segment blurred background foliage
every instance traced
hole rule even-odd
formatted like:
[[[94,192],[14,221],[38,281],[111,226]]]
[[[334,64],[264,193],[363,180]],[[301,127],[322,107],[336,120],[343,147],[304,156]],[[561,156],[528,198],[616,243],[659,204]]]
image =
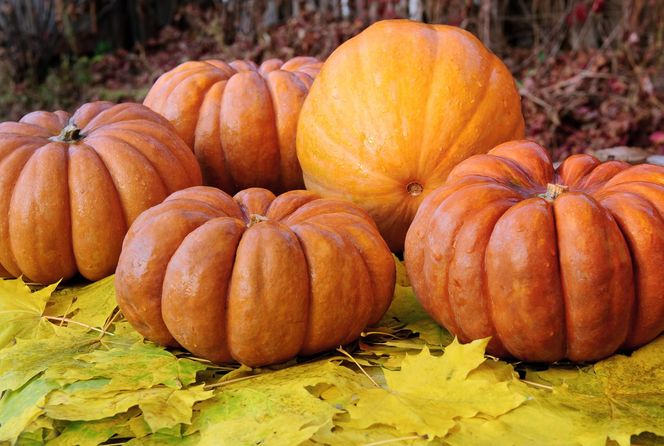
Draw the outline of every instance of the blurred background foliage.
[[[475,34],[510,66],[522,94],[528,136],[550,148],[556,157],[578,152],[618,146],[639,147],[651,152],[664,152],[664,0],[223,0],[0,0],[0,105],[0,120],[15,120],[33,109],[69,109],[96,98],[116,101],[141,100],[154,80],[162,73],[184,61],[197,58],[252,59],[258,62],[271,57],[287,58],[298,55],[328,56],[338,45],[379,19],[404,18],[461,26]]]

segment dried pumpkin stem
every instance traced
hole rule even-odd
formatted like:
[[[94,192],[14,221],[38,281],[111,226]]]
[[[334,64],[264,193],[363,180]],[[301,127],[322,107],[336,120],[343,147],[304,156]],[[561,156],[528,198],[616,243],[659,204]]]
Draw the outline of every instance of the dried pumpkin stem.
[[[546,193],[538,195],[550,202],[553,202],[558,196],[567,191],[570,187],[560,184],[548,183]]]
[[[249,223],[248,221],[247,227],[251,227],[256,224],[260,222],[268,221],[270,219],[265,216],[258,214],[251,214],[249,218]]]
[[[49,138],[52,141],[58,142],[73,143],[81,139],[82,137],[81,133],[81,129],[77,127],[75,123],[71,122],[66,126],[64,127],[59,135]]]

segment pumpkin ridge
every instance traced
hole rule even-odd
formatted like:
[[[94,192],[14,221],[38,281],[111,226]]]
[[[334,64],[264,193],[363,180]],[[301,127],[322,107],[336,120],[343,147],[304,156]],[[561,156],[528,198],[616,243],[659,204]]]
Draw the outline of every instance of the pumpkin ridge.
[[[3,136],[16,137],[35,138],[41,141],[49,136],[53,136],[53,132],[50,132],[47,128],[31,123],[7,121],[0,123],[0,132]],[[5,130],[5,127],[12,127],[9,131]],[[35,132],[30,132],[29,130],[33,130]]]
[[[323,240],[329,249],[336,251],[342,250],[345,240],[335,231],[333,231],[326,227],[322,227],[306,221],[302,221],[291,227],[292,231],[298,237],[307,264],[310,280],[310,295],[308,321],[307,328],[305,331],[305,341],[301,348],[301,353],[306,354],[322,349],[319,344],[325,345],[325,350],[340,345],[348,337],[347,333],[352,329],[352,322],[347,319],[343,319],[344,325],[340,323],[335,326],[336,332],[333,338],[337,341],[333,343],[328,340],[329,336],[324,339],[315,339],[318,343],[312,342],[310,334],[313,332],[313,323],[317,322],[325,328],[329,325],[329,321],[324,315],[314,322],[312,311],[314,307],[314,298],[313,294],[314,290],[312,278],[312,265],[309,258],[315,259],[321,255],[319,250],[315,246],[311,247],[308,244],[302,237],[300,231],[304,231],[315,240]],[[320,270],[323,268],[318,260],[316,269]],[[340,298],[344,297],[343,293],[339,293]],[[313,348],[307,343],[313,343]],[[320,309],[319,316],[321,316]]]
[[[113,187],[116,195],[121,205],[120,209],[122,213],[126,228],[130,228],[129,227],[131,223],[128,219],[126,211],[119,190],[118,190],[116,181],[106,162],[103,157],[99,154],[97,150],[93,145],[86,142],[85,146],[89,147],[100,160],[109,176],[112,180]]]
[[[24,169],[24,168],[40,147],[31,147],[26,144],[15,149],[9,153],[4,158],[0,159],[0,171],[1,173],[5,163],[8,163],[9,167],[13,167],[13,171],[16,173],[11,183],[8,187],[9,193],[0,197],[0,217],[4,221],[0,224],[5,227],[7,243],[2,251],[7,252],[8,260],[11,264],[2,264],[2,267],[16,277],[21,275],[21,271],[12,248],[9,226],[11,203],[14,198],[16,185]],[[22,160],[18,159],[18,166],[14,166],[9,164],[14,159],[22,156],[26,157]],[[10,170],[9,175],[12,175]],[[3,200],[5,204],[3,207]]]
[[[621,346],[633,348],[642,345],[643,340],[639,338],[638,342],[633,339],[639,325],[641,313],[641,301],[642,295],[640,291],[641,277],[638,273],[640,262],[632,261],[634,294],[634,302],[632,315],[627,336]],[[664,229],[664,217],[654,204],[647,198],[637,193],[629,191],[620,191],[621,198],[626,198],[623,209],[632,210],[636,208],[636,212],[643,211],[653,216],[654,219],[659,222],[659,230]],[[613,195],[599,202],[599,203],[612,217],[616,223],[625,241],[631,259],[639,259],[635,247],[629,234],[633,232],[624,225],[622,212],[614,210],[611,201],[618,199]],[[664,327],[664,322],[662,322],[660,332]],[[640,210],[637,203],[640,203]],[[605,200],[609,203],[605,204]],[[655,224],[652,225],[657,228]]]
[[[200,184],[202,179],[199,166],[195,159],[190,156],[192,150],[180,139],[173,137],[178,135],[176,130],[166,119],[164,124],[169,128],[169,132],[164,131],[163,125],[153,121],[147,120],[132,120],[116,125],[109,125],[110,129],[121,131],[130,131],[142,138],[148,138],[162,148],[177,161],[177,165],[181,167],[185,176],[189,182],[188,187],[196,184]]]
[[[194,145],[191,147],[201,168],[205,184],[212,184],[231,193],[235,192],[236,188],[232,173],[228,165],[223,141],[220,130],[221,120],[221,100],[227,84],[228,80],[220,80],[207,91],[200,105],[199,117],[194,132]]]
[[[493,318],[492,301],[491,294],[489,288],[489,282],[486,253],[497,223],[514,204],[513,202],[511,205],[505,206],[503,210],[497,215],[495,219],[489,226],[490,228],[486,242],[481,250],[485,253],[481,257],[481,261],[480,268],[482,280],[482,288],[486,313],[486,317],[491,329],[491,338],[489,342],[491,342],[496,345],[496,349],[500,350],[504,353],[509,352],[496,326],[496,324]]]
[[[117,123],[127,119],[127,118],[121,115],[128,110],[134,108],[136,104],[130,103],[124,103],[115,105],[107,101],[99,101],[85,104],[71,116],[70,121],[80,128],[85,135],[89,135],[94,131],[101,127]],[[133,116],[131,120],[140,119],[150,119],[143,116],[139,117]],[[85,119],[81,123],[81,114],[85,114],[82,118],[88,118],[87,122]],[[98,108],[104,108],[100,111],[97,111]],[[83,112],[79,111],[83,108]]]
[[[211,96],[214,100],[218,99],[219,109],[219,114],[221,114],[221,96],[223,96],[228,79],[220,79],[213,83],[205,90],[200,95],[201,99],[195,108],[196,112],[196,123],[194,127],[192,145],[191,143],[190,148],[196,155],[198,160],[197,145],[197,134],[200,126],[203,126],[202,118],[204,118],[203,113],[201,113],[203,105],[209,100],[208,96]],[[224,171],[225,175],[230,175],[223,146],[223,140],[220,133],[219,136],[219,143],[221,154],[223,159]],[[215,87],[219,88],[219,98],[215,98],[216,89]],[[222,83],[224,84],[221,88],[216,86]]]
[[[170,71],[163,74],[157,79],[143,101],[144,105],[153,110],[163,110],[169,96],[178,84],[186,78],[196,76],[201,69],[207,69],[207,67],[202,67],[199,65],[194,65],[197,61],[188,61]],[[192,64],[192,66],[187,65]]]
[[[522,185],[513,183],[513,182],[507,183],[514,188],[519,189],[519,192],[525,192],[530,193],[539,186],[539,185],[531,180],[531,175],[517,162],[509,158],[504,157],[499,155],[487,154],[486,155],[499,159],[502,162],[506,164],[511,169],[517,172],[521,176],[520,180],[524,180],[526,182]]]
[[[162,177],[172,175],[162,175],[162,173],[166,174],[168,172],[161,172],[161,170],[153,161],[149,155],[145,153],[142,149],[138,148],[136,144],[123,138],[122,134],[132,134],[140,138],[148,140],[156,146],[160,145],[161,141],[146,134],[142,134],[133,130],[125,129],[117,129],[121,135],[116,135],[110,132],[106,132],[102,135],[98,135],[97,146],[106,139],[112,140],[135,153],[140,155],[148,164],[153,171],[157,174],[162,185],[167,192],[167,195],[179,189],[171,189]],[[186,172],[180,163],[172,163],[179,167],[186,177]],[[176,160],[176,158],[171,151],[167,151],[170,156],[171,154],[171,160]],[[97,148],[95,148],[95,152],[99,152]],[[159,156],[163,156],[163,154],[159,152]],[[101,148],[102,152],[107,149]]]
[[[355,237],[349,232],[346,229],[343,233],[339,234],[348,244],[354,248],[366,269],[366,275],[369,277],[370,291],[369,295],[372,296],[372,301],[371,308],[375,308],[379,307],[377,292],[378,287],[377,287],[371,270],[361,248],[358,244]],[[346,217],[350,220],[356,219],[363,223],[367,222],[360,217],[353,214],[345,214],[338,212],[340,213],[326,214],[315,216],[308,220],[311,224],[327,228],[327,229],[338,233],[333,226],[325,223],[325,219],[330,216],[338,215],[341,217]],[[366,320],[363,322],[364,326],[371,323],[372,315],[370,310],[367,316]],[[314,221],[318,219],[323,221]],[[378,318],[379,318],[383,315],[381,314]]]
[[[461,127],[457,129],[451,141],[447,141],[447,150],[440,150],[435,162],[430,165],[437,166],[446,165],[449,161],[450,157],[457,155],[457,144],[459,140],[465,133],[469,125],[478,115],[479,110],[485,102],[484,100],[490,89],[491,77],[495,71],[495,68],[492,59],[491,64],[482,62],[484,69],[483,73],[484,82],[481,90],[474,95],[474,101],[468,111],[469,118],[463,121]]]
[[[61,143],[49,142],[35,151],[24,166],[13,188],[9,208],[9,230],[11,251],[22,274],[31,280],[42,283],[52,283],[66,276],[74,275],[76,269],[73,251],[69,196],[68,171],[68,163],[69,159],[65,144]],[[39,193],[48,190],[52,193],[57,192],[62,199],[48,209],[51,213],[45,216],[43,208],[36,212],[29,208],[41,199],[34,192],[35,188]],[[29,250],[52,252],[57,251],[60,255],[57,262],[52,258],[30,257]],[[30,176],[35,172],[54,172],[50,178],[44,178],[44,175],[35,175],[36,181]],[[26,190],[32,192],[24,202],[17,194]],[[19,243],[16,239],[28,240],[29,249],[25,249],[25,243]],[[57,228],[46,223],[56,220],[60,223]],[[23,245],[23,249],[18,249],[15,244]]]
[[[305,319],[304,323],[305,325],[305,329],[297,351],[298,355],[302,354],[304,345],[309,337],[310,330],[312,301],[313,301],[313,289],[312,284],[311,269],[308,258],[305,251],[304,243],[299,234],[295,229],[296,225],[292,226],[286,223],[284,224],[292,233],[299,246],[299,250],[301,251],[307,274],[307,288],[308,292],[307,299],[307,311],[303,312]]]
[[[159,109],[162,114],[170,121],[170,111],[173,106],[170,102],[182,92],[190,92],[186,95],[188,99],[185,105],[178,103],[177,113],[179,117],[186,116],[186,120],[180,119],[172,123],[177,132],[192,150],[194,150],[195,144],[196,128],[200,120],[200,110],[206,95],[219,81],[224,79],[219,79],[215,76],[209,76],[208,73],[197,73],[181,80],[176,83],[172,81],[175,85],[171,90],[164,94],[164,106]],[[197,88],[198,84],[205,82],[204,86]]]
[[[157,173],[163,185],[167,191],[167,195],[181,189],[191,186],[194,182],[189,176],[189,172],[182,164],[177,156],[171,150],[163,150],[165,145],[170,149],[170,147],[157,138],[147,133],[142,133],[129,128],[116,128],[105,131],[103,135],[97,137],[111,139],[119,142],[123,142],[145,157],[152,167]],[[135,144],[136,141],[127,140],[125,136],[132,135],[140,140],[149,142],[153,150],[145,149],[142,144]],[[171,182],[174,177],[173,172],[176,168],[179,172],[178,185]],[[160,160],[164,164],[159,164]]]
[[[451,299],[450,286],[451,275],[450,273],[451,267],[457,254],[456,240],[464,226],[464,221],[459,221],[452,230],[450,240],[454,242],[448,247],[449,251],[444,268],[446,272],[444,286],[440,288],[444,290],[446,306],[453,314],[445,316],[453,320],[455,334],[459,336],[461,340],[470,339],[459,322],[458,316]],[[431,214],[429,227],[431,227],[439,214],[449,212],[449,210],[444,208],[449,204],[453,205],[464,202],[463,195],[472,194],[472,190],[469,193],[469,189],[478,189],[486,188],[489,184],[505,192],[516,193],[506,186],[497,182],[485,184],[479,182],[477,183],[471,183],[453,192],[442,200]],[[473,215],[483,210],[473,204],[468,208],[468,212]],[[432,264],[428,250],[424,257],[423,270],[428,264]],[[471,220],[467,218],[463,220]]]
[[[226,117],[224,113],[223,101],[224,93],[226,90],[228,84],[226,83],[220,93],[218,121],[216,124],[218,128],[221,151],[223,159],[224,172],[227,173],[228,181],[232,186],[233,191],[229,191],[233,194],[240,189],[233,173],[233,170],[228,161],[228,147],[223,136],[222,129]]]
[[[447,308],[451,310],[452,306],[449,295],[449,271],[456,248],[454,243],[449,248],[450,255],[448,255],[445,264],[439,268],[435,268],[436,262],[433,258],[432,250],[425,251],[422,260],[422,272],[442,269],[445,271],[444,282],[440,288],[443,296],[439,296]],[[427,290],[423,294],[421,290],[416,295],[427,312],[435,316],[436,321],[442,325],[442,320],[441,315],[437,312],[433,313],[433,302],[437,297],[431,296]],[[433,226],[437,216],[444,204],[454,193],[452,193],[441,201],[434,211],[429,215],[427,227],[430,228],[424,235],[425,240],[433,231]],[[446,314],[452,326],[448,328],[456,337],[460,333],[464,336],[456,319],[453,315]],[[461,225],[456,225],[451,232],[451,239],[454,240],[460,231]],[[424,301],[419,296],[427,295]],[[413,284],[416,291],[417,285]]]
[[[159,203],[168,196],[168,188],[157,170],[146,156],[129,143],[121,139],[109,135],[100,140],[94,141],[87,140],[87,144],[92,147],[102,160],[112,179],[115,187],[119,195],[126,221],[127,228],[129,227],[142,211],[133,216],[129,209],[128,205],[134,201],[131,194],[126,196],[120,179],[118,179],[118,170],[120,166],[112,169],[110,160],[118,153],[123,150],[126,156],[143,161],[141,171],[141,176],[145,175],[149,172],[151,176],[157,183],[152,186],[161,186],[163,193]],[[112,147],[108,147],[102,139],[107,139],[117,141]],[[158,202],[153,204],[155,206]]]
[[[270,83],[267,78],[267,76],[259,72],[262,78],[268,93],[267,98],[268,96],[270,102],[269,107],[272,111],[273,118],[271,121],[271,126],[274,131],[274,144],[277,149],[276,152],[277,162],[276,164],[280,167],[277,170],[277,178],[275,182],[280,193],[285,187],[283,176],[283,172],[284,168],[283,163],[282,149],[281,142],[279,138],[279,127],[277,121],[278,118],[276,98]]]
[[[604,250],[603,261],[609,263],[605,270],[605,274],[610,273],[611,279],[626,272],[630,275],[629,279],[633,281],[633,272],[634,268],[627,243],[621,230],[611,213],[589,195],[581,192],[572,192],[565,195],[566,199],[577,197],[582,200],[577,206],[587,207],[590,212],[589,216],[594,219],[599,218],[607,222],[609,226],[601,226],[604,237],[600,246]],[[583,305],[589,300],[585,297],[579,298],[580,284],[571,292],[565,285],[568,275],[575,272],[570,264],[564,269],[561,262],[561,280],[563,295],[564,307],[566,311],[566,328],[565,333],[567,341],[566,357],[572,360],[577,360],[580,350],[588,349],[587,343],[588,321],[584,319],[583,326],[579,326],[579,319],[585,309]],[[595,345],[595,350],[588,359],[595,360],[607,356],[605,349],[606,344],[615,345],[614,349],[606,350],[611,352],[623,345],[628,336],[633,314],[629,314],[629,320],[625,327],[625,332],[621,340],[615,336],[615,329],[623,327],[609,325],[615,321],[610,318],[615,315],[611,306],[617,290],[607,287],[606,294],[601,297],[601,302],[605,305],[601,308],[607,313],[605,323],[609,328],[609,332],[604,334],[602,345]],[[564,200],[555,200],[554,205],[554,214],[556,219],[564,214],[565,221],[569,222],[571,218],[578,219],[579,213],[564,213],[560,208]],[[625,266],[615,262],[622,247],[626,250],[630,267],[622,271],[620,267]],[[556,227],[558,243],[558,253],[562,252],[560,244],[565,241],[569,244],[570,240],[560,237],[561,232],[557,223]],[[619,236],[622,243],[611,244],[608,239],[612,236],[617,243],[615,236]],[[577,247],[566,248],[567,253],[573,252],[573,256],[578,256]],[[633,308],[635,297],[632,292],[630,308]],[[614,280],[609,280],[606,286],[615,285]],[[589,296],[599,302],[599,296]],[[566,231],[570,231],[568,223]],[[572,310],[569,302],[573,303]],[[589,356],[587,351],[584,356]]]
[[[475,231],[476,237],[474,243],[477,243],[478,232],[483,229],[488,232],[486,239],[481,248],[475,250],[483,253],[480,257],[480,263],[477,267],[482,279],[481,287],[484,293],[482,300],[482,314],[476,316],[483,318],[487,322],[490,329],[492,339],[490,342],[494,348],[502,352],[506,351],[504,344],[501,341],[496,329],[495,324],[491,316],[491,304],[490,297],[487,286],[486,265],[486,258],[485,253],[492,233],[496,223],[500,218],[512,205],[501,204],[502,210],[499,210],[495,216],[491,213],[493,220],[489,223]],[[466,218],[462,221],[454,235],[453,253],[450,257],[450,261],[448,265],[448,271],[453,271],[453,267],[458,263],[458,255],[464,255],[467,253],[459,251],[457,244],[459,237],[468,226],[468,222],[472,222],[478,214],[485,214],[489,212],[489,208],[485,206],[480,207],[476,206],[466,214]],[[458,309],[458,304],[453,301],[452,296],[457,293],[452,291],[450,285],[453,274],[448,272],[448,294],[450,297],[450,305],[461,333],[467,339],[474,339],[477,335],[469,336],[467,326],[463,326]],[[498,201],[510,201],[509,197],[491,199],[490,204],[497,208]]]
[[[123,208],[116,188],[110,173],[101,158],[92,147],[83,143],[67,146],[69,202],[73,254],[78,271],[90,280],[98,280],[113,273],[121,250],[121,245],[128,228]],[[81,182],[77,183],[77,169],[84,165],[81,160],[74,160],[71,154],[77,151],[84,153],[94,158],[97,165],[101,165],[106,175],[98,173],[87,180],[82,193],[76,186],[81,187]],[[105,187],[96,201],[100,202],[91,216],[83,210],[83,216],[78,212],[81,208],[89,209],[88,205],[83,204],[87,194],[85,190],[89,181],[100,182],[94,185]],[[107,211],[106,218],[102,225],[106,225],[103,230],[92,232],[88,237],[79,235],[82,231],[78,228],[79,224],[85,225],[85,221],[91,218],[95,219],[102,210]],[[109,191],[106,187],[112,189],[113,198],[108,197]],[[87,238],[93,238],[95,242],[87,244]],[[99,193],[95,186],[93,193]]]

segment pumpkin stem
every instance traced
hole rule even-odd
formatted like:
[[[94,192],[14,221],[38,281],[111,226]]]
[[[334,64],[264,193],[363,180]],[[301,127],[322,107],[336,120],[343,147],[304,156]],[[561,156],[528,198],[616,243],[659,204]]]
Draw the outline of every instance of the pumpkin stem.
[[[407,190],[410,195],[414,197],[420,195],[423,191],[423,187],[420,183],[416,182],[410,182],[407,186]]]
[[[538,195],[550,202],[552,202],[560,195],[569,189],[569,187],[561,184],[548,183],[546,193]]]
[[[256,224],[260,222],[268,221],[270,219],[265,216],[258,214],[251,214],[249,218],[249,223],[248,221],[247,227],[251,227]]]
[[[49,138],[52,141],[70,143],[76,142],[82,138],[81,129],[77,127],[75,123],[69,122],[62,130],[60,134],[56,136]]]

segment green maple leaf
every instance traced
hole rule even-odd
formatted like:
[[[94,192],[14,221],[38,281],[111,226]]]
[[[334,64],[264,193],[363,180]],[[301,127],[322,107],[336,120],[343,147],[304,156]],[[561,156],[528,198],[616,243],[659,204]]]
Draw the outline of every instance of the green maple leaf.
[[[213,399],[201,403],[198,407],[200,411],[188,432],[200,432],[200,444],[244,445],[249,444],[299,444],[309,439],[319,430],[331,430],[333,426],[333,417],[340,413],[355,392],[368,384],[368,380],[346,368],[327,361],[319,361],[259,375],[253,378],[222,386]]]
[[[50,285],[33,293],[27,285],[20,279],[0,280],[0,349],[12,343],[16,339],[37,338],[55,334],[57,327],[42,316],[47,303],[57,284]]]
[[[52,390],[58,387],[56,383],[38,379],[34,379],[20,388],[13,391],[6,391],[0,400],[0,442],[4,441],[15,442],[21,433],[34,421],[43,413],[41,407],[44,403],[47,396]]]
[[[528,444],[541,443],[542,438],[546,438],[549,445],[604,446],[609,439],[623,446],[630,446],[632,436],[645,432],[664,436],[664,336],[659,339],[635,352],[631,356],[615,355],[594,365],[576,370],[553,367],[543,372],[529,372],[527,377],[538,385],[551,386],[551,390],[527,386],[521,383],[512,383],[529,396],[528,400],[515,410],[497,418],[462,420],[457,431],[445,439],[451,445],[500,444],[508,441],[517,444]]]
[[[55,291],[51,297],[45,310],[45,314],[58,317],[66,317],[71,322],[70,328],[87,330],[87,327],[103,327],[105,323],[117,308],[114,284],[114,276],[110,276],[91,284],[66,287]]]

